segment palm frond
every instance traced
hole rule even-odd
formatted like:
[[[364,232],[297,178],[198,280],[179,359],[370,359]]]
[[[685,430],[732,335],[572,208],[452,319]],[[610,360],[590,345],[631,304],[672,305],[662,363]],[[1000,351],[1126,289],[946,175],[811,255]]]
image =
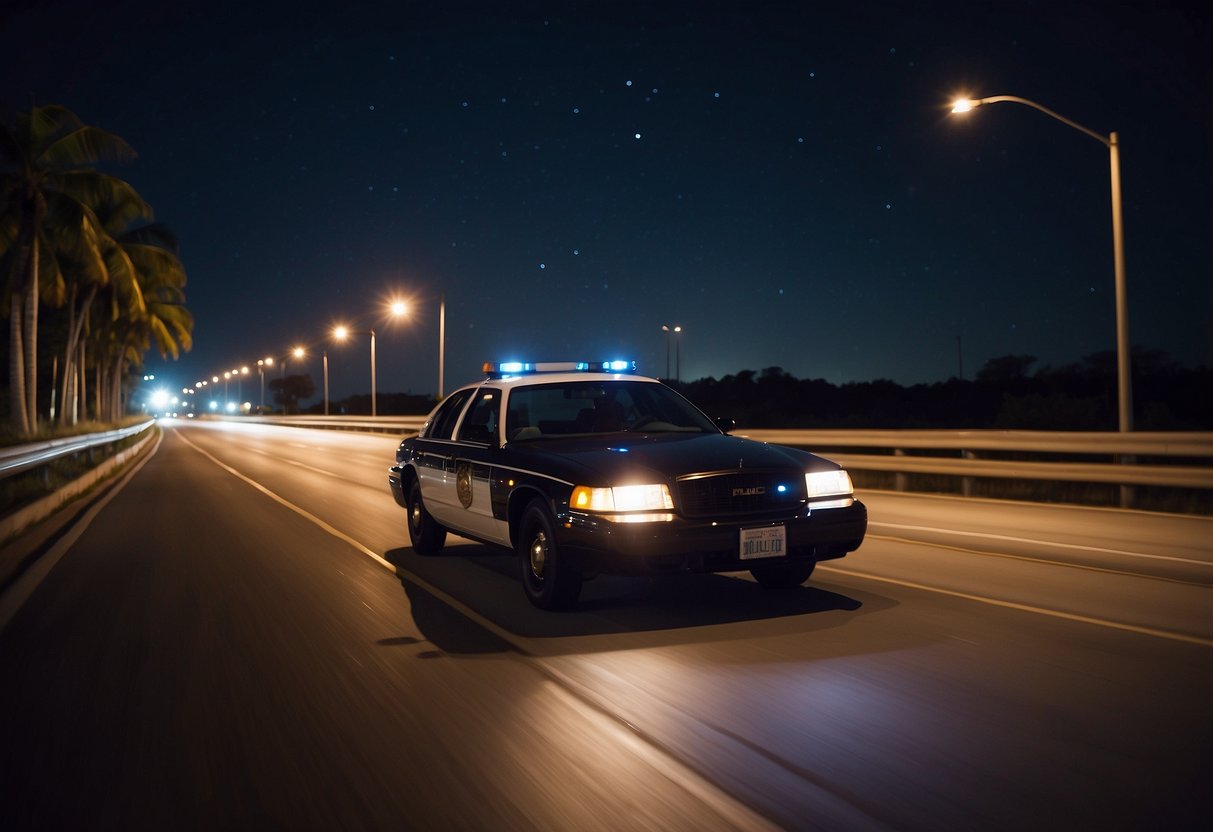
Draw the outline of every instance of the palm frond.
[[[82,126],[56,138],[41,150],[35,160],[37,164],[48,169],[67,169],[104,162],[127,162],[136,160],[137,155],[133,148],[118,136],[93,126]]]

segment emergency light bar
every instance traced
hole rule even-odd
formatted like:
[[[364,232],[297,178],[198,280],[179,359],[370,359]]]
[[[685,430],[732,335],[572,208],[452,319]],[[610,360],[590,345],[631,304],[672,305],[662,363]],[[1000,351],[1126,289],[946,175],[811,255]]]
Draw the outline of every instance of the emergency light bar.
[[[500,378],[505,376],[563,372],[635,373],[637,363],[633,360],[608,360],[610,361],[586,362],[581,361],[563,362],[484,362],[483,371],[489,378]]]

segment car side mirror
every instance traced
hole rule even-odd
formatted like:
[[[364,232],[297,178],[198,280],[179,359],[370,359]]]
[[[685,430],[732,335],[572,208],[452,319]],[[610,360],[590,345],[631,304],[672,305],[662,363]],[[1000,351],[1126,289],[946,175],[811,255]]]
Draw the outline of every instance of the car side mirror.
[[[736,423],[734,419],[726,417],[717,417],[714,421],[715,425],[725,434],[731,433],[736,427]]]

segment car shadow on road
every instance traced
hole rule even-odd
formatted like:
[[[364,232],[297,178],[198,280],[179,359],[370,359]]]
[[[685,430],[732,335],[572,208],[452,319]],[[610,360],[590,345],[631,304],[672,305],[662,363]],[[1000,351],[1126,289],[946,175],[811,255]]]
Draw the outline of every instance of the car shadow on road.
[[[801,587],[789,590],[765,590],[746,575],[718,574],[686,574],[651,577],[600,576],[586,582],[577,608],[555,613],[534,608],[524,596],[513,555],[488,546],[467,545],[449,549],[437,557],[420,557],[409,547],[390,550],[383,556],[396,567],[409,599],[426,606],[435,598],[409,576],[413,576],[447,594],[510,633],[530,639],[550,639],[632,633],[664,634],[658,641],[672,643],[696,639],[692,629],[743,622],[773,622],[773,629],[805,632],[842,626],[857,616],[864,616],[896,605],[893,600],[877,595],[844,594],[816,585],[813,578]],[[439,633],[426,631],[427,637],[434,641]],[[413,600],[419,592],[426,598]]]

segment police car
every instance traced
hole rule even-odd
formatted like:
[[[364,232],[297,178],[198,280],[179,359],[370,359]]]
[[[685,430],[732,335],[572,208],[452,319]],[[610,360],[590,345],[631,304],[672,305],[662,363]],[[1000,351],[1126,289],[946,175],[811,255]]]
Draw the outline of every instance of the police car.
[[[635,375],[634,361],[485,364],[486,379],[454,391],[431,414],[418,435],[401,441],[388,480],[395,501],[407,510],[407,528],[414,550],[423,556],[440,553],[448,532],[515,550],[522,584],[530,601],[544,610],[574,606],[584,579],[598,573],[643,574],[748,570],[764,588],[790,588],[805,582],[818,561],[841,557],[860,546],[868,525],[866,507],[854,497],[850,476],[839,465],[804,451],[731,436],[732,420],[711,420],[677,392],[657,380]]]

